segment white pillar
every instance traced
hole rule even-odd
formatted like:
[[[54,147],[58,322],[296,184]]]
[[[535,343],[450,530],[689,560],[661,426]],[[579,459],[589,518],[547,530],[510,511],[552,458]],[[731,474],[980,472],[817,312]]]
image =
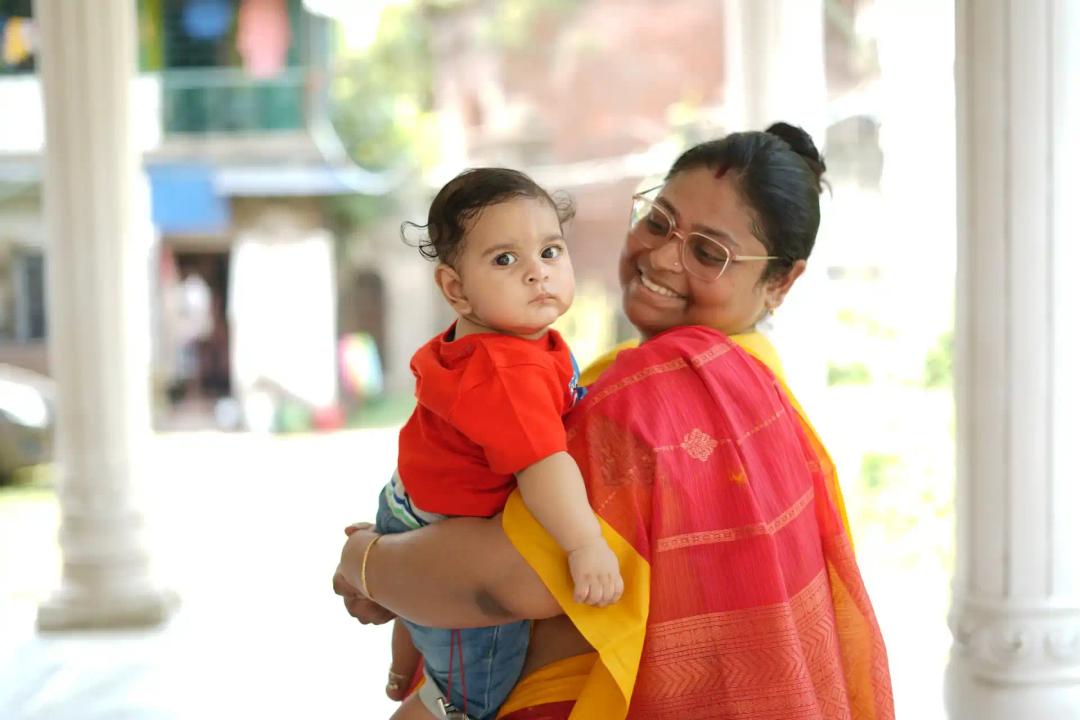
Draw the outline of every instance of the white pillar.
[[[149,578],[148,558],[140,540],[142,521],[133,501],[133,481],[138,474],[138,455],[149,441],[148,238],[140,234],[138,213],[148,213],[145,194],[138,191],[138,158],[132,142],[130,95],[135,63],[136,17],[135,0],[37,0],[34,11],[40,31],[40,72],[44,96],[46,128],[44,199],[47,233],[49,336],[52,375],[57,381],[57,473],[61,513],[62,585],[39,609],[38,623],[42,629],[144,625],[162,622],[173,603],[170,596],[155,589]]]
[[[950,624],[955,639],[947,679],[947,703],[953,719],[1080,718],[1080,457],[1077,453],[1080,437],[1080,284],[1074,278],[1080,263],[1080,216],[1075,195],[1080,186],[1080,4],[1069,0],[957,0],[958,281],[957,328],[958,554]]]

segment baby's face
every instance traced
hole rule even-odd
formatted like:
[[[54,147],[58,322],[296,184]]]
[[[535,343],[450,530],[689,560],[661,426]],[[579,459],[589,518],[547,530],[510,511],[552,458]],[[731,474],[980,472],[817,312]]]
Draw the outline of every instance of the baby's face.
[[[527,336],[541,333],[568,309],[573,299],[575,284],[573,269],[556,212],[545,199],[518,197],[483,209],[468,231],[456,266],[462,282],[464,294],[471,308],[470,318],[495,331]]]

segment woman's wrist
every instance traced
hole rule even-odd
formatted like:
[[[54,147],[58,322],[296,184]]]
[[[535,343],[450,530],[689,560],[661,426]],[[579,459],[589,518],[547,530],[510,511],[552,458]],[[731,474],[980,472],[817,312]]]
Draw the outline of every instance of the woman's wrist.
[[[365,582],[365,564],[368,564],[367,573],[371,572],[369,547],[381,536],[373,531],[373,526],[367,523],[359,523],[346,529],[348,536],[342,549],[338,572],[354,593],[367,597],[363,589]]]
[[[382,539],[383,535],[376,535],[373,539],[369,541],[365,547],[362,557],[360,566],[359,587],[363,595],[370,600],[374,600],[368,586],[368,565],[371,554],[376,544]]]

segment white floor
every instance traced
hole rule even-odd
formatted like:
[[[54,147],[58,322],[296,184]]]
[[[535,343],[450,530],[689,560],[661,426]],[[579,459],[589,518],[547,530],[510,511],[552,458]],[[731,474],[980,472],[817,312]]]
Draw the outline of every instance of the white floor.
[[[57,584],[56,505],[47,498],[0,514],[0,718],[7,720],[125,720],[227,718],[388,718],[394,706],[381,694],[389,658],[388,628],[363,627],[346,616],[329,586],[345,523],[374,517],[376,494],[393,466],[397,433],[391,429],[316,436],[272,437],[197,432],[156,436],[144,485],[153,554],[164,584],[181,595],[181,609],[167,625],[154,631],[39,635],[33,630],[36,605]],[[941,679],[949,638],[943,622],[948,577],[893,566],[861,551],[860,560],[889,647],[899,718],[943,719]]]
[[[0,574],[0,715],[7,720],[158,718],[340,717],[387,718],[394,706],[381,694],[389,659],[389,629],[362,627],[344,613],[330,583],[346,522],[373,517],[376,493],[392,466],[396,444],[395,431],[368,431],[328,436],[285,438],[196,434],[161,436],[155,440],[153,468],[145,483],[154,537],[151,541],[162,579],[181,596],[181,609],[165,627],[153,631],[36,635],[33,626],[37,599],[46,595],[56,581],[55,505],[31,506],[0,534],[6,542],[17,532],[21,554],[6,548]]]

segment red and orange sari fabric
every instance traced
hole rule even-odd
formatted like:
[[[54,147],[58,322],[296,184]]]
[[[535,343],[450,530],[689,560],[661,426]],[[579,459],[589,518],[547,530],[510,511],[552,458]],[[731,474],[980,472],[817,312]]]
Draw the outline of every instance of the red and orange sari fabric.
[[[824,449],[777,376],[757,356],[771,351],[760,336],[742,342],[753,355],[730,338],[702,327],[675,328],[619,355],[568,420],[569,446],[585,477],[590,500],[608,540],[619,555],[627,590],[619,604],[602,610],[575,603],[563,555],[515,495],[504,513],[504,529],[599,654],[569,659],[578,666],[574,677],[532,685],[533,697],[511,697],[504,709],[504,718],[598,718],[774,720],[892,719],[894,715],[885,647],[854,558],[832,466]],[[544,692],[554,681],[563,691]]]

